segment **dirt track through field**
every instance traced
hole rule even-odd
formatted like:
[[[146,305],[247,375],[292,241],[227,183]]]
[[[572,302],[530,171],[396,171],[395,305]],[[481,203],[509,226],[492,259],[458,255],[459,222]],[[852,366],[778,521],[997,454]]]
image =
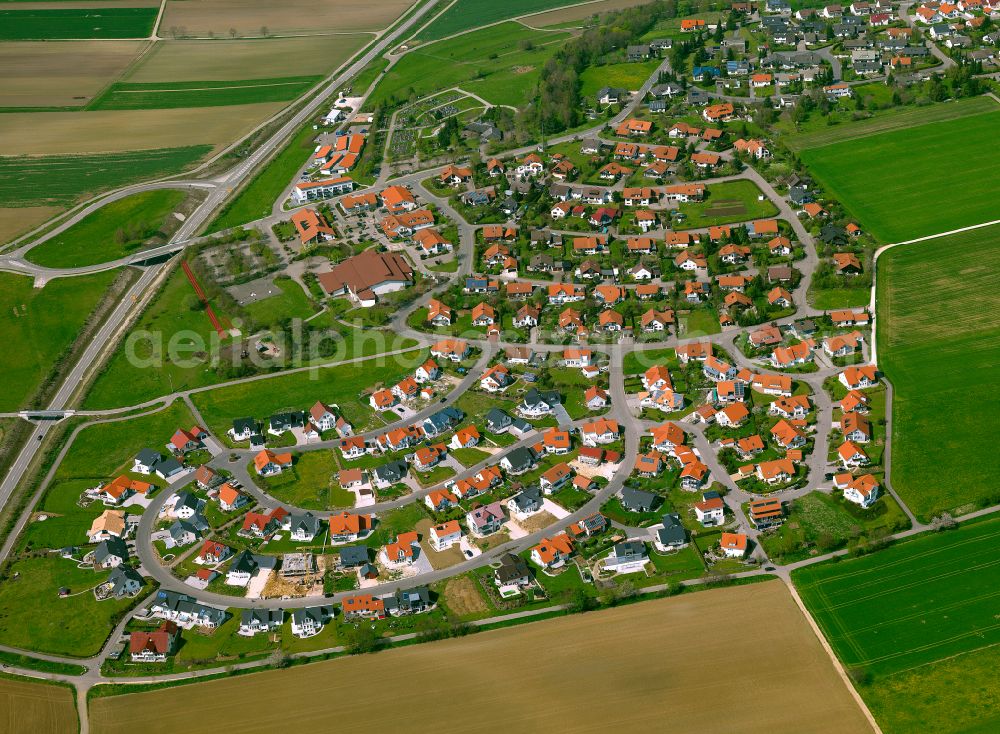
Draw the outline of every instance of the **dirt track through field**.
[[[483,633],[465,638],[398,649],[382,653],[120,697],[96,699],[91,706],[91,727],[95,734],[143,733],[230,734],[282,730],[293,720],[296,731],[325,730],[334,722],[364,722],[365,729],[393,731],[405,720],[416,730],[455,733],[659,731],[700,732],[847,734],[872,730],[783,583],[772,582],[715,590]]]

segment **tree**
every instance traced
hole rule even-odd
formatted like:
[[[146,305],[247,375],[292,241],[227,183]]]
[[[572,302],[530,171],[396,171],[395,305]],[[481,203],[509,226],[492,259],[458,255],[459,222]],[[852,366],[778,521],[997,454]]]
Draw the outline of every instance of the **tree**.
[[[229,30],[229,34],[232,38],[236,38],[238,35],[238,33],[236,29],[231,27]]]
[[[369,653],[377,650],[382,644],[382,639],[377,633],[374,628],[366,623],[362,622],[358,627],[352,628],[348,628],[344,635],[344,646],[346,651],[352,655]]]

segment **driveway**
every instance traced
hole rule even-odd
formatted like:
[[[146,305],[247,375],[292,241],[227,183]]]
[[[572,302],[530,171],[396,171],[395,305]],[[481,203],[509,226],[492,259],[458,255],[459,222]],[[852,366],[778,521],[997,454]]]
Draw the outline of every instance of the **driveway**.
[[[547,512],[557,519],[562,520],[571,514],[570,512],[550,499],[546,497],[543,501],[543,511]]]
[[[559,404],[554,407],[553,414],[557,421],[560,428],[567,428],[572,426],[573,421],[563,405]]]
[[[221,455],[225,450],[223,446],[213,437],[207,437],[202,441],[205,447],[213,457]]]
[[[251,599],[259,599],[273,571],[268,570],[259,572],[251,579],[247,586],[246,598]]]

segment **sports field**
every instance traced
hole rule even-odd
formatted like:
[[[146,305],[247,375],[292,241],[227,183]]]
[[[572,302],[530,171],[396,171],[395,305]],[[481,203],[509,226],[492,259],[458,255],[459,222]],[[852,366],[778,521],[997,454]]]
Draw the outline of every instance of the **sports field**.
[[[171,217],[188,195],[184,190],[158,189],[139,193],[109,203],[58,235],[31,249],[26,256],[29,261],[48,267],[77,267],[111,261],[164,242],[165,237],[160,234],[176,228],[179,221]]]
[[[23,679],[3,676],[0,680],[0,711],[5,712],[0,722],[0,731],[9,732],[35,732],[39,734],[67,734],[78,731],[78,722],[72,689],[67,687],[35,682]]]
[[[0,9],[0,40],[91,39],[145,38],[149,36],[157,15],[157,7],[59,8],[31,9]]]
[[[956,690],[947,685],[952,662],[965,653],[995,661],[1000,632],[996,611],[1000,566],[997,544],[1000,539],[1000,519],[992,518],[943,533],[924,534],[874,554],[847,561],[804,568],[793,572],[795,586],[835,651],[847,667],[866,671],[873,676],[871,688],[862,687],[864,695],[880,702],[876,711],[887,715],[886,731],[995,731],[1000,721],[1000,707],[995,688],[995,667],[970,666]],[[905,707],[887,700],[884,689],[899,692],[903,681],[921,686],[919,691],[908,691],[906,701],[919,701],[920,711],[930,717],[916,730],[901,725],[900,715],[912,717]],[[966,697],[990,704],[975,710],[977,714],[972,722],[968,712],[948,702]]]
[[[998,215],[991,188],[977,184],[990,180],[1000,168],[1000,147],[988,144],[956,145],[948,141],[993,141],[1000,135],[1000,105],[991,110],[926,124],[913,120],[914,127],[903,127],[800,151],[801,160],[824,186],[827,193],[858,218],[862,227],[884,242],[897,242],[992,220]],[[962,195],[940,200],[933,191],[961,191]]]
[[[490,0],[459,0],[428,26],[417,34],[417,38],[423,41],[439,39],[488,24],[513,18],[530,13],[534,13],[572,4],[580,0],[510,0],[504,3],[497,3]]]
[[[871,729],[784,586],[775,581],[643,603],[488,632],[460,639],[407,647],[376,654],[126,696],[95,699],[91,704],[91,730],[97,734],[128,732],[211,732],[268,731],[284,726],[294,710],[296,729],[307,730],[328,727],[330,721],[364,721],[366,729],[397,729],[402,719],[423,723],[440,734],[511,732],[600,732],[632,730],[660,731],[666,722],[675,731],[731,732],[737,719],[741,733],[801,732],[851,734]],[[740,624],[719,624],[718,611],[739,610]],[[484,709],[497,707],[498,698],[519,702],[493,715],[483,715]],[[190,712],[211,706],[212,720],[192,718]],[[378,685],[353,686],[345,681],[378,681]]]
[[[106,85],[118,77],[147,43],[139,41],[84,41],[59,43],[26,41],[0,44],[0,107],[83,106]]]
[[[0,410],[11,411],[24,407],[26,402],[38,389],[49,373],[58,357],[71,345],[88,317],[117,275],[113,270],[98,274],[53,280],[41,289],[35,289],[30,278],[8,273],[0,273],[0,337],[4,344],[17,346],[5,350],[0,357],[0,369],[4,376],[4,389],[0,395]]]
[[[280,3],[269,3],[256,0],[168,0],[160,26],[162,35],[168,36],[169,29],[177,27],[196,37],[214,37],[319,34],[332,31],[377,31],[389,26],[412,4],[414,0],[381,0],[374,2],[363,0],[285,0]]]
[[[996,366],[1000,360],[1000,327],[997,320],[997,273],[1000,268],[1000,226],[991,226],[957,235],[894,248],[879,257],[877,278],[878,364],[894,385],[892,450],[892,484],[916,515],[926,519],[941,511],[966,512],[978,506],[1000,502],[1000,462],[996,451],[984,451],[983,442],[995,421],[998,405],[994,390]]]

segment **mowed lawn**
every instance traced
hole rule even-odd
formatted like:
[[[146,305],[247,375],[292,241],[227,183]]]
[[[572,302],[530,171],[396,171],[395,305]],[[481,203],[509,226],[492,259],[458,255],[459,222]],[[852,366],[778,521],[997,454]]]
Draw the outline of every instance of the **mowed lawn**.
[[[692,229],[738,222],[753,219],[772,217],[779,211],[769,199],[758,200],[762,193],[758,186],[751,181],[737,180],[707,186],[707,195],[703,202],[681,203],[679,208],[686,218],[675,226],[675,229]]]
[[[13,411],[26,406],[30,398],[39,388],[60,356],[73,342],[90,314],[102,299],[108,287],[119,274],[116,270],[90,275],[52,280],[40,289],[34,288],[31,278],[7,273],[0,274],[0,336],[9,347],[4,355],[0,355],[0,368],[4,375],[5,388],[0,396],[0,410]]]
[[[661,62],[656,58],[643,62],[611,64],[586,68],[580,75],[581,87],[580,93],[583,98],[593,98],[601,88],[607,86],[634,91],[639,89],[653,73]]]
[[[0,680],[0,711],[4,711],[3,731],[16,732],[33,732],[39,734],[65,734],[76,731],[79,725],[72,690],[67,686],[56,685],[3,676]]]
[[[996,731],[1000,720],[1000,697],[994,684],[1000,627],[996,617],[1000,578],[1000,518],[964,525],[953,531],[921,535],[869,556],[795,570],[792,577],[800,595],[845,666],[865,670],[873,676],[871,686],[860,687],[865,698],[874,702],[876,715],[884,719],[885,732],[932,731]],[[966,668],[960,662],[967,653],[975,661]],[[972,705],[967,709],[962,700],[969,699]],[[914,714],[922,718],[913,726]],[[890,694],[904,696],[897,701]],[[990,659],[994,665],[981,664]]]
[[[268,731],[285,726],[293,710],[297,730],[327,729],[332,717],[341,722],[362,719],[371,730],[398,729],[400,720],[435,722],[424,727],[445,734],[572,731],[582,734],[647,730],[691,732],[732,732],[735,719],[742,734],[794,732],[854,734],[871,730],[783,584],[774,581],[639,603],[594,613],[575,615],[390,651],[137,694],[94,699],[90,705],[91,731],[96,734],[184,732],[193,733],[224,731]],[[482,716],[483,709],[496,705],[498,694],[519,703],[494,716]],[[739,624],[719,624],[719,610],[739,610]],[[735,665],[752,666],[752,686],[732,671]],[[379,680],[378,686],[346,686],[348,680]],[[213,717],[192,718],[189,712],[211,707]],[[610,664],[622,674],[608,675]]]
[[[389,99],[408,100],[413,96],[420,97],[456,86],[481,96],[494,104],[523,105],[538,81],[542,65],[570,35],[566,34],[531,30],[511,21],[459,37],[422,46],[403,56],[376,88],[365,106],[368,110]]]
[[[918,517],[926,519],[943,510],[963,512],[1000,501],[1000,464],[995,451],[984,450],[984,439],[995,433],[998,404],[994,391],[996,366],[1000,358],[1000,328],[996,316],[998,302],[997,273],[1000,266],[1000,225],[889,250],[879,258],[877,280],[878,327],[878,364],[894,386],[891,478],[894,487]]]
[[[187,195],[183,190],[159,189],[138,193],[112,202],[97,210],[60,234],[31,249],[26,256],[29,261],[48,267],[78,267],[112,261],[144,249],[143,244],[158,234]]]
[[[1000,167],[1000,146],[985,144],[962,145],[957,141],[994,141],[1000,136],[1000,105],[992,111],[874,134],[864,137],[800,151],[802,161],[824,186],[827,193],[858,218],[862,227],[882,241],[897,242],[989,221],[997,217],[995,198],[990,187],[981,184],[993,180]],[[935,191],[959,191],[962,195],[949,197],[946,205],[934,195]]]

